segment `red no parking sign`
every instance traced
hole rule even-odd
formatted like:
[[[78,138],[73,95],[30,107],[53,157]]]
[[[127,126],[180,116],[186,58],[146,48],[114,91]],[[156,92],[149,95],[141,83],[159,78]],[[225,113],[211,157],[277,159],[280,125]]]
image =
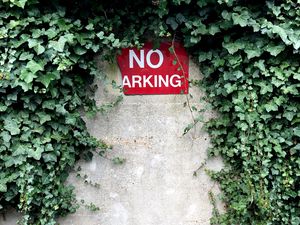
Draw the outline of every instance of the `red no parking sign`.
[[[188,94],[189,58],[184,48],[180,43],[176,43],[172,46],[172,42],[162,42],[158,49],[153,49],[153,43],[146,43],[143,48],[139,49],[135,48],[130,48],[122,49],[122,53],[116,57],[122,74],[122,82],[124,94],[129,95],[138,95],[161,94]]]

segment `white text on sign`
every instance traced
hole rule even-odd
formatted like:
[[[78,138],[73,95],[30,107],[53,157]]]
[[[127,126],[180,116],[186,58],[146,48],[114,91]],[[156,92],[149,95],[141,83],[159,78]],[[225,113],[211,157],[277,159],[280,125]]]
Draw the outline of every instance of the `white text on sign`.
[[[150,88],[157,87],[163,87],[161,86],[170,87],[168,86],[175,87],[179,87],[181,86],[181,82],[179,74],[175,74],[171,76],[167,75],[163,76],[161,75],[132,75],[130,80],[128,76],[129,75],[124,75],[123,80],[123,86],[128,86],[129,88],[133,87],[133,88],[137,87],[141,88],[150,87]],[[148,66],[154,69],[158,68],[163,64],[164,58],[164,57],[161,51],[157,49],[158,50],[150,50],[146,55],[146,62]],[[141,68],[145,68],[145,53],[144,49],[139,51],[139,56],[138,57],[134,50],[129,50],[129,68],[134,68],[134,61]],[[151,56],[155,53],[158,55],[159,59],[157,63],[155,64],[154,65],[151,61]]]

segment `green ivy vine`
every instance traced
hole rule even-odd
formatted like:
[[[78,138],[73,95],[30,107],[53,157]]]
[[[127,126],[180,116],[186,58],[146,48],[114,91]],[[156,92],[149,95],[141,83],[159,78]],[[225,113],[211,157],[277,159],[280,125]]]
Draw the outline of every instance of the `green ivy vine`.
[[[94,113],[100,110],[92,99],[93,89],[90,84],[96,76],[102,76],[95,68],[94,57],[100,54],[104,60],[114,60],[116,54],[122,47],[141,46],[150,37],[156,42],[174,36],[183,43],[200,67],[204,77],[202,82],[193,82],[207,91],[209,101],[219,113],[219,117],[208,122],[207,129],[212,138],[211,156],[221,155],[226,165],[220,173],[210,172],[211,177],[218,181],[222,190],[222,199],[226,206],[226,212],[221,214],[214,210],[211,224],[277,224],[300,225],[300,142],[300,68],[300,3],[296,1],[194,0],[116,1],[103,2],[96,0],[57,0],[51,1],[29,0],[0,0],[0,7],[0,209],[4,210],[11,206],[23,213],[22,224],[56,224],[56,218],[75,211],[78,205],[72,187],[64,183],[79,157],[90,159],[96,149],[105,149],[109,147],[89,135],[81,115],[86,111]]]

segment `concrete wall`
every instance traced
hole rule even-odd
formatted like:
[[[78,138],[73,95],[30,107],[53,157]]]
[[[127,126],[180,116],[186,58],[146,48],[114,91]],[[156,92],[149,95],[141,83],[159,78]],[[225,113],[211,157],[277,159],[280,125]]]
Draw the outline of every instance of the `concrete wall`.
[[[101,184],[98,188],[85,184],[72,173],[69,181],[75,186],[78,199],[84,199],[86,203],[92,202],[99,207],[100,211],[92,212],[82,207],[75,213],[59,220],[61,225],[199,225],[208,225],[212,210],[208,195],[208,191],[218,192],[217,184],[211,181],[203,170],[199,172],[197,177],[193,177],[193,172],[206,159],[206,152],[210,142],[208,134],[201,129],[202,123],[186,135],[182,136],[183,130],[192,120],[189,109],[183,106],[187,96],[181,95],[163,95],[159,96],[124,96],[124,100],[120,104],[105,115],[98,115],[93,119],[85,119],[89,130],[95,137],[102,139],[114,147],[108,154],[109,158],[119,157],[126,158],[126,163],[122,165],[115,165],[109,160],[97,156],[90,162],[78,162],[82,169],[81,174],[88,174],[88,179]],[[95,97],[98,105],[114,100],[119,93],[98,81],[99,88]],[[116,80],[120,84],[121,76],[117,66],[105,64],[105,70],[110,79]],[[190,102],[198,108],[205,107],[198,102],[204,94],[198,89],[193,87],[190,91],[194,97]],[[208,161],[207,167],[218,171],[222,166],[221,160],[216,159]],[[195,65],[191,61],[190,68],[190,76],[195,79],[200,79],[200,73]],[[0,225],[6,225],[15,224],[16,214],[9,214],[6,221],[0,220]],[[207,119],[213,116],[213,112],[207,112],[203,115]]]

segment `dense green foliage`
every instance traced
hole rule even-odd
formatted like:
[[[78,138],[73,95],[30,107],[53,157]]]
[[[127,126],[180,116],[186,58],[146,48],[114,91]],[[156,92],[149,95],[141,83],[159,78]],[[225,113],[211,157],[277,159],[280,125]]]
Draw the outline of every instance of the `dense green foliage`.
[[[90,158],[90,149],[105,147],[103,143],[97,141],[89,135],[79,113],[82,108],[95,110],[94,102],[89,97],[88,85],[97,74],[93,61],[94,54],[106,51],[106,59],[113,59],[115,50],[126,46],[140,46],[150,36],[155,41],[175,37],[181,40],[199,64],[204,77],[201,88],[205,88],[212,104],[221,115],[208,123],[208,131],[211,135],[213,144],[210,155],[222,155],[227,167],[219,173],[211,173],[212,177],[220,183],[227,212],[211,219],[212,224],[300,224],[300,183],[300,111],[299,91],[300,85],[300,4],[295,1],[272,1],[216,0],[127,1],[125,6],[119,1],[102,2],[97,0],[71,1],[1,0],[0,5],[0,139],[0,208],[6,208],[11,205],[23,211],[23,224],[55,224],[55,218],[75,210],[76,203],[72,188],[64,184],[70,170],[80,155]]]

